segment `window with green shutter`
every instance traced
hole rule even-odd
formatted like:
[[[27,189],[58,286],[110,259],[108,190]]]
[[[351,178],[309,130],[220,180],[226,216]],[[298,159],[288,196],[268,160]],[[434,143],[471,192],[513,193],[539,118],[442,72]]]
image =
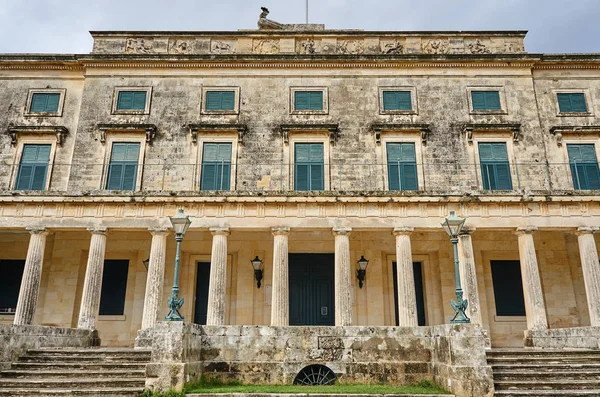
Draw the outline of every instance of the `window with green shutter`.
[[[480,162],[482,176],[483,188],[487,190],[512,190],[512,185],[509,162],[505,143],[478,143]]]
[[[122,143],[113,143],[107,181],[107,190],[135,190],[136,186],[137,175],[140,147],[140,143]]]
[[[324,190],[324,151],[322,143],[297,143],[294,147],[295,154],[294,169],[294,190],[299,191],[311,191],[309,190],[319,191]]]
[[[412,110],[411,91],[383,91],[383,106],[385,111],[390,111],[401,110],[408,111]]]
[[[205,110],[214,111],[231,111],[235,110],[235,91],[206,91],[206,99]]]
[[[600,189],[600,173],[595,150],[594,144],[568,144],[567,147],[570,166],[574,187],[577,190],[587,190]]]
[[[474,111],[481,110],[502,110],[500,98],[499,91],[471,91],[472,107]]]
[[[298,111],[323,111],[323,91],[294,91],[294,109]]]
[[[15,190],[45,190],[51,149],[51,145],[24,144],[16,182]]]
[[[119,111],[143,111],[146,109],[147,91],[118,91],[117,105],[116,110]]]
[[[232,143],[204,143],[203,148],[200,190],[230,190],[231,161],[232,153]]]
[[[562,113],[584,113],[588,112],[584,93],[558,93],[557,98],[559,106],[559,111]]]
[[[57,113],[59,109],[60,97],[61,93],[34,93],[32,96],[30,108],[30,113]]]
[[[388,180],[389,190],[418,190],[418,184],[416,158],[415,147],[415,143],[388,143],[386,146],[388,170]]]

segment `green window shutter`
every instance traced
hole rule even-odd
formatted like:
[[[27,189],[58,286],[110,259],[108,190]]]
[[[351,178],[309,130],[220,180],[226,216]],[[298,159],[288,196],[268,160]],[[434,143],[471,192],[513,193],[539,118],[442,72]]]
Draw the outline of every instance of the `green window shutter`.
[[[45,188],[50,154],[51,149],[51,145],[43,145],[27,144],[24,145],[15,188],[18,190],[42,190]]]
[[[559,106],[559,110],[561,113],[572,112],[571,102],[569,94],[561,93],[557,93],[557,98]]]
[[[132,109],[133,105],[133,92],[127,91],[121,91],[118,93],[117,106],[117,110],[128,110]]]
[[[54,93],[50,94],[46,94],[47,98],[46,107],[46,112],[50,112],[54,113],[58,112],[59,105],[60,99],[60,94],[58,93]]]
[[[231,161],[232,151],[232,147],[231,143],[204,143],[203,148],[200,188],[202,190],[230,190]]]
[[[577,113],[584,113],[588,111],[587,106],[585,99],[585,95],[582,93],[558,93],[557,98],[559,105],[559,111],[562,113],[576,112]]]
[[[594,144],[568,144],[567,147],[570,166],[574,187],[577,190],[581,190],[600,189],[600,172],[597,160]]]
[[[471,91],[472,104],[473,110],[501,110],[500,96],[498,91]]]
[[[295,164],[295,175],[294,186],[296,191],[305,191],[310,190],[310,164]]]
[[[479,143],[478,147],[479,151],[483,188],[487,190],[512,190],[512,184],[509,161],[505,143]]]
[[[107,181],[107,190],[135,190],[136,184],[140,147],[140,143],[113,143]]]
[[[489,92],[485,92],[486,104],[488,110],[501,110],[501,106],[499,92],[497,91],[487,91]]]
[[[412,110],[411,93],[410,91],[384,91],[383,96],[384,110]]]
[[[45,112],[54,113],[58,112],[58,110],[60,99],[60,93],[35,93],[32,95],[32,99],[30,108],[30,112],[35,113]]]
[[[235,91],[207,91],[206,96],[206,102],[205,109],[213,111],[226,110],[235,110]]]
[[[146,91],[139,91],[137,92],[133,92],[132,109],[133,110],[145,110],[146,106],[146,98],[147,94]]]
[[[412,110],[411,93],[410,91],[401,91],[403,92],[398,92],[398,106],[399,110]]]
[[[221,110],[233,111],[235,107],[235,92],[233,91],[223,91],[221,97]]]
[[[315,190],[320,191],[324,190],[324,163],[317,164],[313,163],[310,166],[310,190]]]
[[[323,110],[323,92],[321,91],[316,91],[312,92],[309,92],[309,109],[318,111],[319,110]]]
[[[402,190],[418,190],[417,169],[416,164],[403,164],[401,170],[401,180],[402,184],[401,186]]]
[[[473,91],[471,92],[472,100],[472,104],[473,110],[485,110],[486,108],[485,100],[485,96],[484,92],[478,91]]]
[[[294,110],[311,110],[316,111],[323,110],[323,91],[294,91]]]
[[[386,147],[388,166],[388,182],[389,190],[418,190],[418,183],[416,159],[415,143],[388,143]]]
[[[213,163],[209,163],[205,164],[203,162],[201,172],[202,172],[201,181],[201,190],[217,190],[217,186],[216,182],[217,178],[217,165]]]
[[[299,143],[295,145],[295,158],[294,187],[296,191],[317,190],[324,190],[324,159],[323,144],[319,143]]]
[[[397,107],[397,92],[391,91],[384,91],[383,94],[383,100],[384,110],[398,110]]]
[[[393,163],[388,162],[388,178],[389,190],[400,190],[401,188],[400,175],[400,165]]]

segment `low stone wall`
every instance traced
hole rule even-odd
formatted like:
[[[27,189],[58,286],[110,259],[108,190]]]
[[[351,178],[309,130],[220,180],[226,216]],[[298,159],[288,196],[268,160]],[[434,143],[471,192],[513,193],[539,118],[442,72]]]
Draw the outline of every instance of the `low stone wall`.
[[[526,330],[524,343],[526,347],[544,348],[575,348],[600,349],[600,327],[577,327],[573,328],[562,328],[542,330]]]
[[[69,328],[65,328],[42,326],[30,326],[0,325],[0,369],[8,369],[12,363],[29,349],[33,349],[45,347],[89,347],[98,345],[97,335],[96,331]]]
[[[197,380],[203,375],[224,380],[235,380],[247,383],[291,384],[300,370],[311,364],[322,364],[333,370],[340,380],[349,382],[409,384],[424,380],[432,380],[444,388],[449,388],[459,397],[484,397],[493,395],[493,383],[491,369],[485,360],[485,339],[479,327],[468,325],[450,325],[431,327],[281,327],[259,326],[202,326],[178,323],[159,323],[152,331],[152,363],[148,365],[146,387],[154,389],[182,388],[185,382]]]

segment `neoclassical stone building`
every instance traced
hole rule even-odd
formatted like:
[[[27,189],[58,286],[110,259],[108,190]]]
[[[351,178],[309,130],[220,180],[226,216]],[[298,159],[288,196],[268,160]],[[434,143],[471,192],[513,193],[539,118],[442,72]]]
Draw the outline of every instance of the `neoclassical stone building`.
[[[600,58],[595,55],[550,55],[525,52],[523,31],[449,32],[373,32],[358,30],[327,30],[321,25],[265,25],[261,29],[224,32],[92,32],[94,47],[90,54],[60,55],[7,54],[0,56],[0,314],[1,322],[97,330],[102,346],[133,346],[139,330],[150,329],[165,317],[174,276],[175,241],[168,219],[181,207],[193,222],[182,243],[180,285],[185,322],[212,325],[430,326],[447,324],[453,316],[454,272],[452,244],[440,224],[451,210],[468,220],[459,244],[461,275],[471,321],[483,327],[492,347],[523,347],[526,330],[530,341],[572,328],[593,331],[600,321],[600,271],[595,233],[600,225],[598,152],[600,148]],[[355,273],[360,257],[370,261],[361,287]],[[259,287],[251,261],[257,257],[264,265]]]

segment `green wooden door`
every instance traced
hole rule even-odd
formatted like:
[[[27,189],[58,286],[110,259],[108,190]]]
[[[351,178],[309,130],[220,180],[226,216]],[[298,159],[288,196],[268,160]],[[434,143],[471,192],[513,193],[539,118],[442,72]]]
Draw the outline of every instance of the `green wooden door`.
[[[210,274],[211,262],[198,262],[197,265],[196,290],[194,317],[194,323],[204,325],[206,324],[207,318],[208,298]]]
[[[289,261],[290,325],[312,325],[331,326],[335,325],[334,308],[334,254],[289,254]]]

